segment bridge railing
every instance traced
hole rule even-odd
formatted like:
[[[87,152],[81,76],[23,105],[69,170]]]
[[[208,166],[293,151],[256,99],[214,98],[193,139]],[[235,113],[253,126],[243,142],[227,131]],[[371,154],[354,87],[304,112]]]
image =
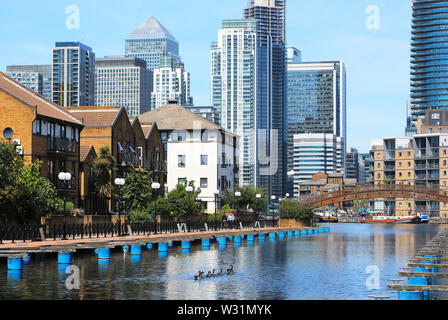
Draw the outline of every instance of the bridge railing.
[[[439,188],[433,188],[425,186],[408,185],[394,184],[384,184],[380,185],[369,186],[359,187],[343,187],[335,189],[329,192],[316,193],[301,197],[297,200],[302,204],[309,205],[316,203],[322,202],[329,199],[344,196],[348,196],[353,194],[389,191],[392,192],[396,191],[417,193],[420,194],[428,194],[437,196],[442,197],[448,197],[448,190],[442,190]]]

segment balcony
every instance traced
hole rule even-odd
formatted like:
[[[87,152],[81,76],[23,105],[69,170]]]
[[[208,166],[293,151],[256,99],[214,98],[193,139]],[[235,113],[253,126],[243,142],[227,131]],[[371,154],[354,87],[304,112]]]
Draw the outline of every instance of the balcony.
[[[62,138],[57,138],[51,137],[49,138],[48,139],[48,152],[53,153],[76,153],[78,144],[74,139]]]
[[[125,166],[130,164],[136,167],[139,167],[139,159],[137,154],[136,153],[129,150],[120,150],[118,154],[118,163]]]

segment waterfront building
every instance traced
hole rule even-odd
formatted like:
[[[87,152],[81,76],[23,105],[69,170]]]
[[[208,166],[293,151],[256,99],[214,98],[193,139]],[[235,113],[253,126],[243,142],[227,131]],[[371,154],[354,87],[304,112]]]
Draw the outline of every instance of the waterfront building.
[[[423,186],[444,190],[448,190],[448,134],[440,133],[434,134],[419,134],[412,137],[389,137],[371,141],[370,162],[371,179],[375,185],[386,184],[397,184]],[[419,213],[424,213],[434,217],[448,217],[448,207],[446,203],[431,202],[424,199],[377,199],[371,202],[371,207],[377,212],[389,215],[407,215]]]
[[[5,73],[0,73],[0,103],[2,112],[0,114],[0,132],[4,132],[6,128],[12,129],[13,135],[10,142],[16,146],[16,150],[26,162],[42,161],[41,173],[43,177],[47,178],[56,186],[59,196],[63,197],[65,186],[58,178],[59,172],[69,172],[73,175],[67,186],[67,199],[77,206],[79,202],[79,188],[80,134],[83,129],[82,119],[75,116],[9,77]]]
[[[371,181],[370,178],[370,154],[368,153],[359,153],[359,184],[360,186],[364,186],[369,185]]]
[[[95,85],[95,55],[91,48],[77,41],[75,42],[57,42],[53,48],[52,77],[52,90],[53,102],[63,107],[82,106],[89,106],[94,105]]]
[[[155,17],[152,17],[141,25],[129,35],[125,42],[125,54],[129,57],[136,57],[145,60],[147,64],[147,68],[152,71],[159,68],[160,66],[162,56],[170,56],[175,60],[180,61],[181,59],[179,55],[179,44],[175,38]]]
[[[214,213],[215,205],[215,189],[220,191],[219,202],[225,190],[233,190],[239,183],[238,163],[239,153],[239,137],[234,134],[194,113],[189,111],[177,104],[170,104],[143,114],[138,117],[141,122],[156,122],[161,134],[162,140],[166,146],[167,172],[167,192],[175,189],[178,184],[183,184],[188,181],[194,181],[197,188],[202,188],[198,199],[204,202],[207,213]]]
[[[129,117],[135,117],[142,113],[150,110],[150,94],[153,88],[152,82],[153,80],[153,71],[147,70],[145,61],[139,58],[119,56],[114,57],[105,57],[101,59],[96,59],[95,64],[95,106],[122,106],[126,108]]]
[[[298,193],[299,191],[299,197],[332,192],[340,190],[342,187],[347,188],[353,188],[357,186],[357,179],[352,179],[344,178],[344,175],[341,173],[332,173],[326,174],[322,172],[317,172],[319,173],[314,174],[310,180],[306,180],[300,181],[299,185]]]
[[[166,170],[160,170],[164,168],[163,149],[163,144],[160,138],[156,123],[151,123],[144,128],[139,121],[135,119],[131,122],[124,107],[115,107],[89,106],[87,107],[73,107],[68,109],[72,114],[83,120],[85,127],[80,137],[81,146],[87,148],[93,147],[98,155],[103,147],[108,147],[112,156],[117,160],[119,170],[114,174],[111,181],[118,177],[123,177],[128,166],[154,173],[152,177],[155,182],[159,182],[162,186],[165,182]],[[108,209],[103,207],[91,203],[88,201],[96,201],[96,199],[85,196],[85,207],[96,208],[100,211]],[[108,205],[109,209],[116,208],[116,203],[111,203]]]
[[[240,185],[256,185],[257,152],[255,135],[257,127],[256,116],[257,91],[256,86],[257,58],[256,54],[257,46],[257,22],[253,20],[223,20],[222,27],[218,32],[218,42],[212,44],[212,74],[211,78],[212,96],[212,106],[218,110],[219,123],[224,128],[240,136],[241,140],[239,164],[240,168]]]
[[[412,125],[415,126],[417,119],[422,119],[427,109],[434,107],[442,109],[448,109],[448,49],[445,47],[448,42],[448,33],[442,30],[448,29],[448,6],[446,1],[442,0],[414,0],[412,3],[412,27],[411,50],[411,109]]]
[[[35,91],[41,95],[48,100],[52,101],[52,65],[12,65],[6,67],[7,74],[15,80],[20,82],[26,86],[30,88],[27,83],[24,83],[17,78],[18,74],[22,79],[22,75],[25,75],[25,78],[28,77],[28,74],[38,74],[42,78],[41,91],[37,90],[37,91],[31,88],[31,90]]]
[[[287,64],[292,64],[301,63],[302,61],[302,52],[299,50],[293,47],[288,47],[286,50],[286,54]]]
[[[287,183],[286,173],[287,169],[286,160],[287,162],[286,147],[287,143],[286,118],[287,99],[286,82],[287,71],[286,66],[286,0],[248,0],[248,5],[244,10],[244,19],[253,19],[257,21],[257,46],[256,50],[257,56],[257,62],[256,81],[257,85],[256,116],[257,150],[256,185],[264,188],[266,194],[284,197]],[[261,155],[270,155],[270,160],[264,159]],[[265,134],[257,130],[265,130]],[[265,143],[266,148],[262,147]]]
[[[287,122],[288,144],[287,152],[288,156],[288,171],[294,167],[294,134],[330,134],[341,138],[341,143],[346,144],[346,81],[345,66],[343,62],[339,61],[329,61],[327,62],[308,62],[288,64],[288,74],[287,83],[288,87],[287,114]],[[344,166],[346,154],[345,148],[342,152],[342,171],[346,171]]]
[[[201,116],[207,120],[215,124],[219,124],[219,119],[217,111],[213,106],[197,106],[194,105],[190,106],[184,106],[186,109],[196,114]]]
[[[153,79],[154,83],[153,90],[151,96],[151,110],[166,105],[170,101],[176,101],[180,105],[191,105],[193,102],[190,93],[190,74],[185,70],[184,63],[179,60],[174,58],[169,55],[162,55],[160,59],[160,63],[159,67],[154,69]]]
[[[332,134],[294,134],[294,164],[293,168],[294,172],[294,188],[293,193],[296,198],[299,196],[300,182],[308,180],[312,180],[313,175],[319,172],[323,172],[324,174],[337,173],[344,175],[344,162],[343,156],[345,148],[344,142],[342,138]]]
[[[358,150],[354,148],[350,148],[347,152],[346,157],[346,173],[345,171],[346,178],[359,180],[360,176],[360,170],[359,155]]]

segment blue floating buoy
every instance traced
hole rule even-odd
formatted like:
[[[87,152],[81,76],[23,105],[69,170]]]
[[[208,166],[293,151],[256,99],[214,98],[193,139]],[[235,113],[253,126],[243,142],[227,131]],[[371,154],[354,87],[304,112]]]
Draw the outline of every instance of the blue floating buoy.
[[[131,255],[140,255],[142,254],[142,250],[140,245],[132,245],[131,248]]]
[[[152,250],[153,248],[153,244],[152,243],[148,243],[146,246],[146,247],[148,250]]]
[[[237,243],[241,244],[241,237],[239,236],[235,236],[234,239],[235,245]]]
[[[158,254],[159,257],[162,258],[166,258],[168,256],[168,252],[166,251],[159,251]]]
[[[330,232],[330,228],[325,228],[325,229],[327,233]]]
[[[321,228],[320,231],[321,233],[325,233],[325,231],[326,233],[325,228]]]
[[[275,240],[276,238],[276,233],[269,233],[269,237],[271,240]]]
[[[203,248],[206,247],[210,247],[210,239],[202,239],[201,242],[201,244]]]
[[[168,252],[168,244],[166,243],[159,243],[158,246],[158,251],[161,252]]]
[[[27,264],[30,263],[31,259],[31,254],[27,253],[23,256],[23,263]]]
[[[308,234],[313,234],[314,232],[314,230],[313,229],[309,229],[308,232]]]
[[[255,235],[247,235],[247,241],[250,242],[256,241],[255,240]]]
[[[21,270],[23,269],[22,258],[23,257],[8,257],[7,268],[9,270]]]
[[[182,250],[188,249],[189,251],[191,247],[191,245],[190,241],[182,241],[182,248],[181,246]]]
[[[287,238],[292,238],[293,236],[293,232],[292,231],[288,231],[287,236],[289,237]]]
[[[423,292],[421,291],[400,291],[399,294],[399,300],[423,300]]]
[[[221,245],[226,245],[226,243],[227,239],[224,237],[218,237],[217,240],[218,244]]]
[[[71,253],[69,252],[59,252],[58,255],[58,263],[61,264],[70,264],[71,262]]]
[[[129,247],[130,246],[127,245],[123,246],[123,251],[124,253],[128,253],[129,251]]]
[[[102,260],[105,259],[110,259],[110,249],[108,248],[99,248],[98,251],[98,259]]]
[[[301,233],[301,235],[307,235],[307,230],[302,230]]]
[[[296,230],[294,233],[294,234],[296,237],[300,237],[301,231],[300,230]]]
[[[259,240],[265,240],[265,234],[259,234],[258,237]]]

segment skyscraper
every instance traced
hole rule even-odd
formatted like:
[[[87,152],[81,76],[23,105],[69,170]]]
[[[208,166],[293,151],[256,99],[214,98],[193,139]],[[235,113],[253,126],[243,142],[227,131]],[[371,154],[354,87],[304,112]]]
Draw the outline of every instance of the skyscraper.
[[[448,33],[444,30],[448,30],[448,2],[445,0],[412,0],[412,27],[411,50],[411,109],[412,125],[415,126],[417,119],[424,117],[426,109],[433,107],[444,109],[448,109]]]
[[[128,38],[125,42],[125,54],[129,57],[137,57],[146,61],[148,70],[153,70],[159,68],[160,64],[160,58],[165,55],[171,56],[173,58],[180,61],[179,52],[179,44],[172,34],[154,17],[152,17],[147,21],[145,22],[130,34]]]
[[[240,185],[256,185],[256,169],[257,165],[255,131],[256,133],[256,112],[257,90],[256,80],[257,64],[257,21],[252,19],[240,19],[238,20],[223,20],[222,29],[218,31],[218,42],[212,43],[211,82],[212,93],[211,94],[212,104],[218,111],[221,126],[226,129],[240,135]]]
[[[346,81],[345,66],[343,62],[339,61],[331,61],[329,62],[307,62],[292,64],[288,64],[288,88],[287,117],[288,149],[288,170],[295,168],[294,149],[294,134],[331,134],[342,139],[342,144],[346,146]],[[345,148],[342,149],[342,165],[339,172],[345,172]]]
[[[53,86],[52,87],[53,102],[63,107],[82,106],[94,106],[95,68],[95,55],[90,47],[89,47],[77,41],[75,42],[57,42],[53,48],[52,79]]]
[[[287,137],[285,128],[286,118],[286,0],[248,0],[248,7],[244,9],[244,18],[257,20],[257,70],[256,74],[257,88],[256,115],[257,141],[257,153],[256,184],[264,188],[267,194],[283,198],[285,194],[286,176],[286,151]],[[259,155],[270,155],[265,159]],[[266,149],[263,145],[262,141],[266,141]]]
[[[18,75],[25,75],[27,78],[26,74],[38,74],[42,79],[41,92],[37,92],[48,100],[52,101],[52,65],[13,65],[11,66],[7,66],[7,71],[12,78],[20,82],[26,86],[28,86],[17,78]],[[15,73],[15,76],[11,75]]]
[[[154,69],[153,81],[154,85],[151,97],[151,109],[159,108],[165,105],[170,101],[175,101],[182,106],[191,105],[193,102],[190,93],[190,74],[185,70],[184,63],[168,55],[163,55],[160,59],[160,64],[158,68]]]
[[[345,174],[347,179],[356,179],[358,183],[359,181],[360,183],[360,167],[359,154],[358,150],[354,148],[350,148],[346,154],[346,174]]]
[[[150,93],[152,90],[152,71],[146,69],[146,62],[138,58],[124,57],[119,56],[115,57],[107,57],[96,60],[95,83],[95,106],[122,106],[126,108],[127,112],[130,117],[135,117],[150,110]]]

